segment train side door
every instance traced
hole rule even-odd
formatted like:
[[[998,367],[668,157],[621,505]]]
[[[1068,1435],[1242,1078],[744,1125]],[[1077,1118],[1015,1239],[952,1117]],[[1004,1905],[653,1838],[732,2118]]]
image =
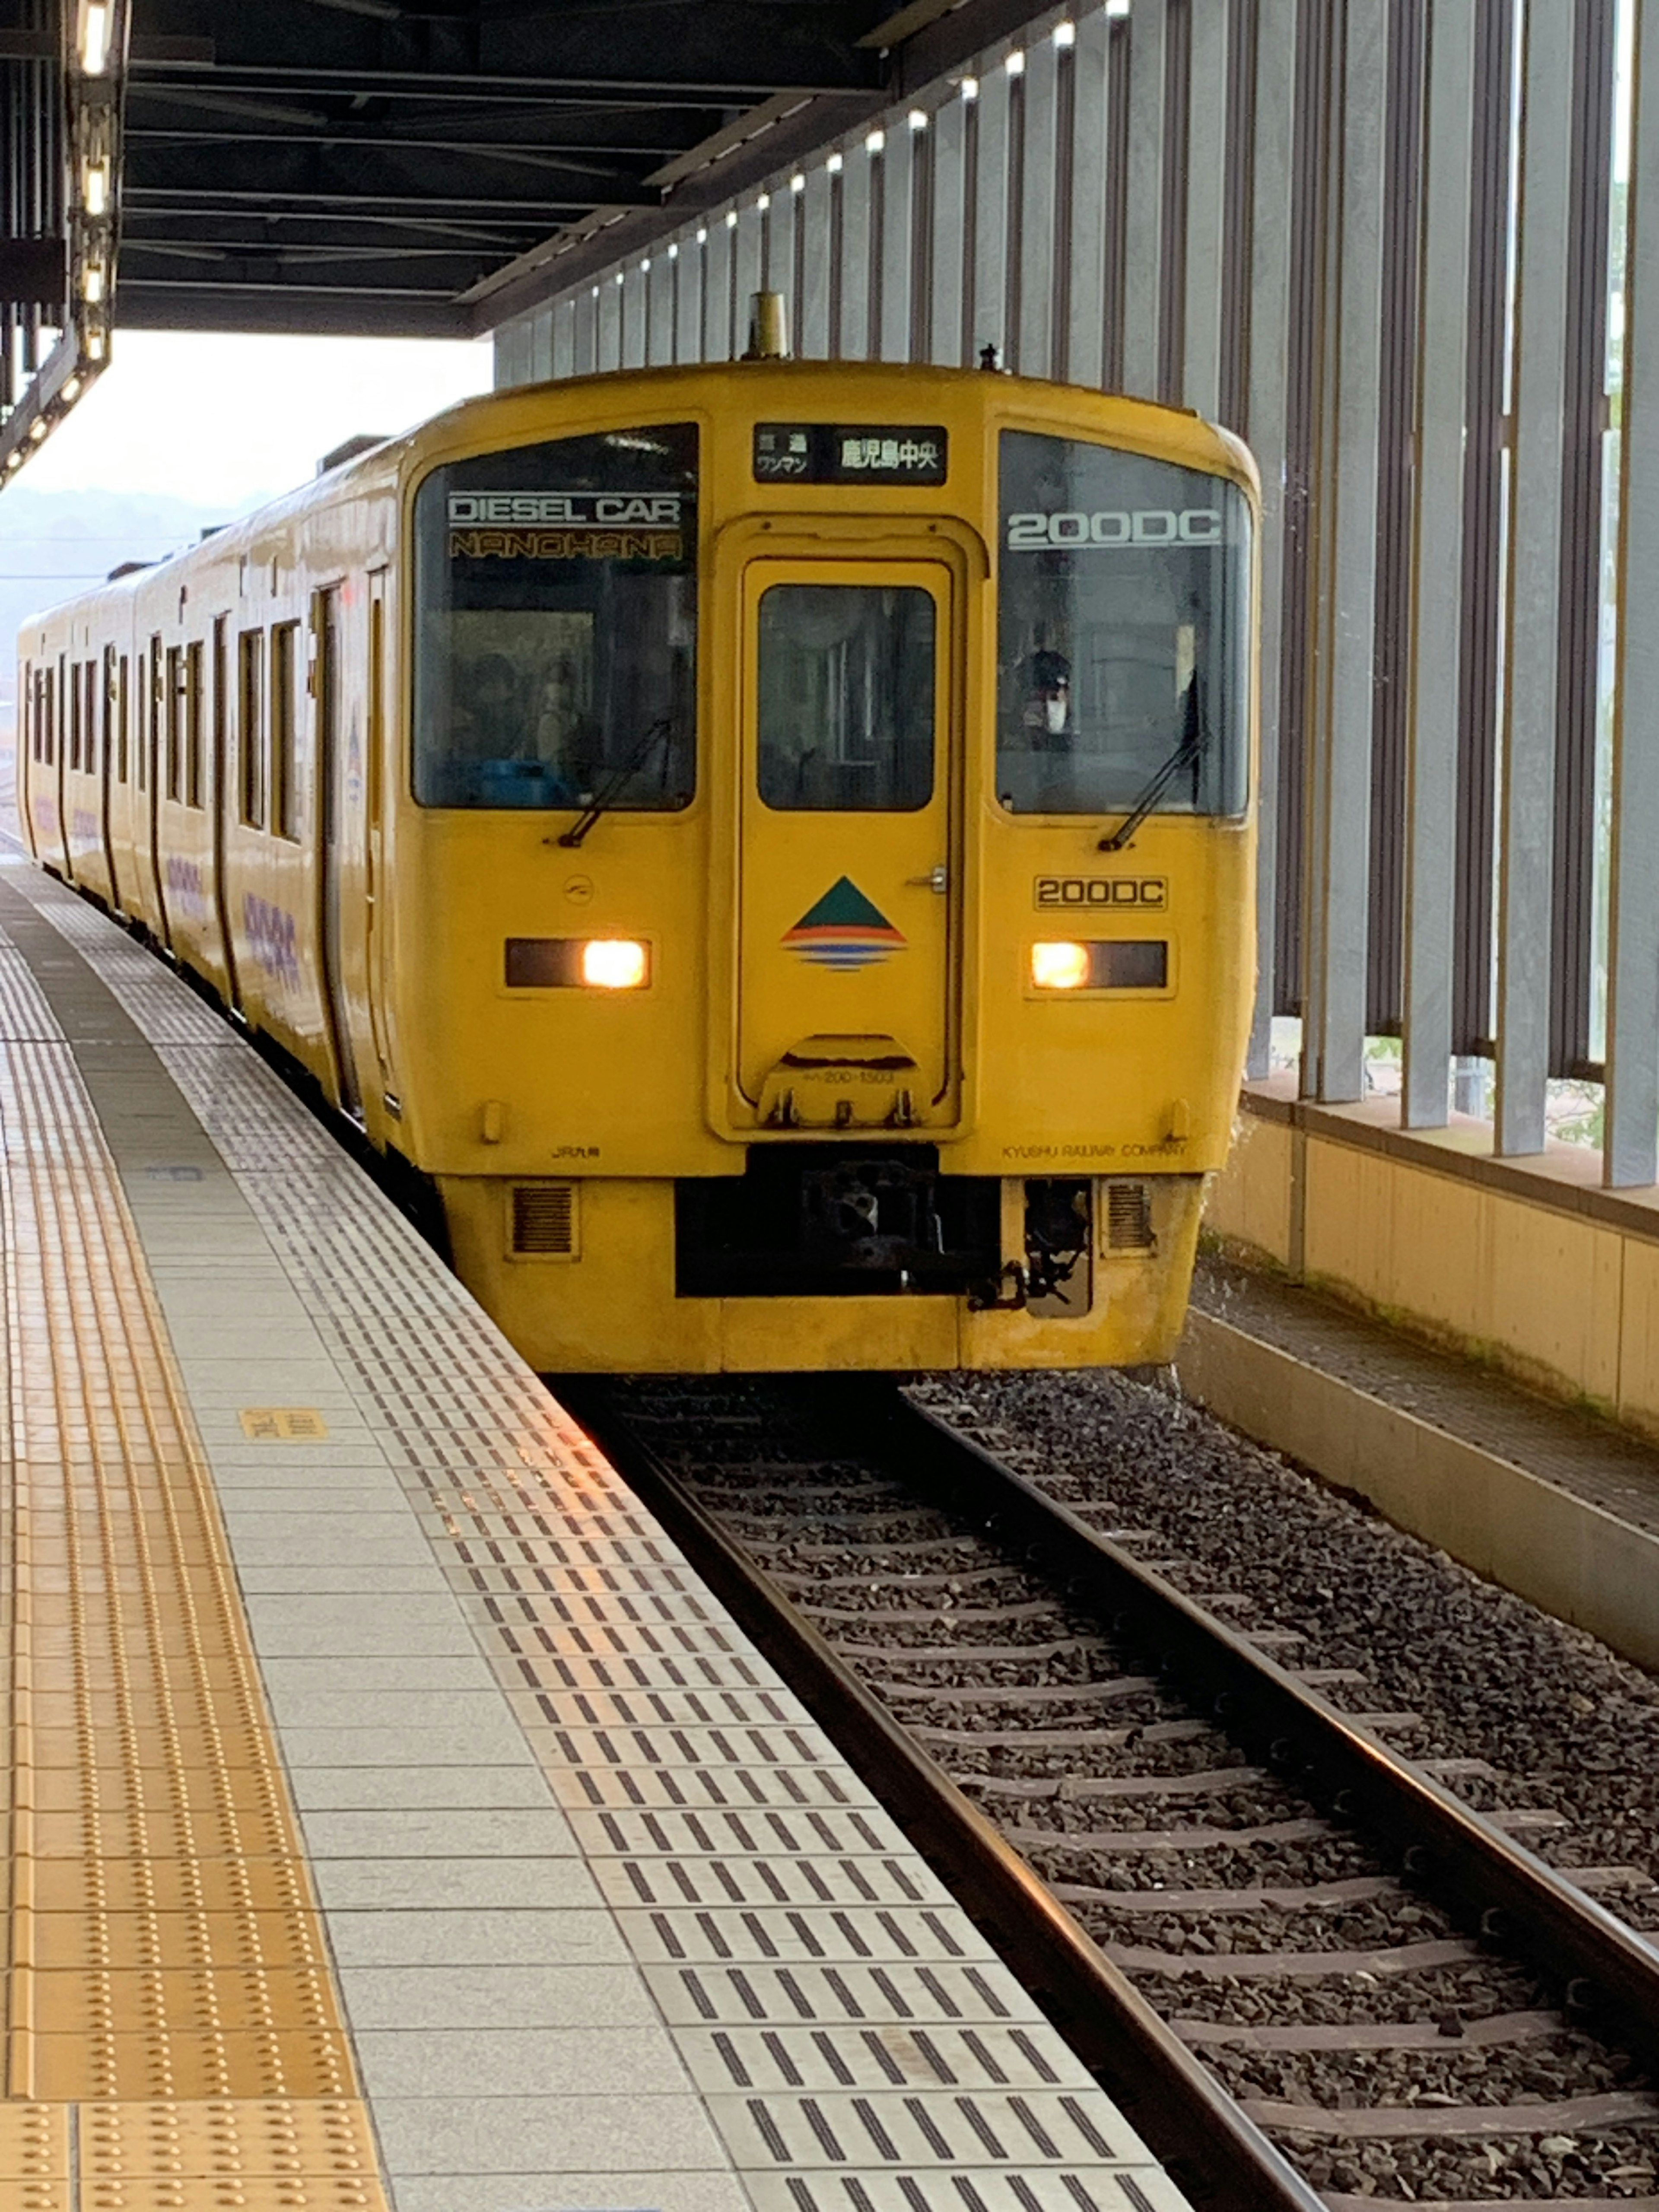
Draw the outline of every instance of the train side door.
[[[862,557],[761,557],[747,563],[743,596],[744,690],[738,866],[737,1111],[763,1127],[815,1131],[949,1128],[958,1118],[959,1049],[957,1007],[955,732],[961,714],[963,580],[944,546],[908,538]]]
[[[391,1080],[386,978],[390,953],[390,914],[386,899],[385,860],[387,718],[387,575],[385,568],[371,571],[368,578],[368,695],[365,711],[367,839],[364,901],[366,936],[364,962],[371,1039],[376,1058],[376,1085],[383,1090]]]
[[[54,687],[55,711],[51,720],[55,725],[55,744],[52,760],[52,812],[55,824],[53,864],[66,882],[72,880],[67,786],[73,703],[70,669],[66,655],[58,654]]]
[[[143,656],[141,750],[147,798],[143,815],[155,933],[164,948],[171,951],[171,935],[164,886],[164,874],[161,848],[161,803],[167,769],[163,740],[163,707],[166,691],[165,657],[161,637],[158,633],[151,637],[147,663]]]
[[[100,665],[99,703],[100,822],[112,911],[118,913],[124,910],[113,816],[117,750],[116,738],[118,696],[116,649],[112,645],[104,647]]]
[[[212,812],[211,849],[215,908],[226,975],[227,1002],[235,1015],[243,1013],[230,907],[228,858],[228,829],[238,799],[232,776],[230,737],[231,674],[228,644],[228,616],[222,615],[214,618],[211,640],[210,784],[208,800]]]
[[[343,713],[341,652],[341,589],[335,586],[313,594],[313,616],[316,648],[315,682],[321,817],[322,940],[325,994],[341,1108],[356,1121],[362,1120],[362,1089],[354,1052],[351,982],[362,978],[363,946],[364,769],[363,701],[359,696]]]

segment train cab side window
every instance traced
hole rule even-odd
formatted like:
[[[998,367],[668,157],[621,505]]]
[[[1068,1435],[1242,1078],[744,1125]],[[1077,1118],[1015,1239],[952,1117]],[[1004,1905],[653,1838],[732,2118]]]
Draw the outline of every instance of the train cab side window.
[[[184,711],[185,728],[185,799],[190,807],[199,810],[203,805],[203,688],[204,647],[200,640],[189,644],[185,649]]]
[[[1001,433],[996,792],[1012,813],[1126,816],[1139,810],[1236,817],[1248,803],[1251,519],[1243,492],[1220,477],[1101,445],[1012,430]]]
[[[100,763],[106,784],[114,775],[116,765],[116,658],[113,647],[105,647],[100,663],[100,717],[101,733]]]
[[[276,626],[271,632],[270,711],[270,825],[273,834],[292,841],[299,836],[296,671],[299,625],[292,622]]]
[[[933,789],[936,608],[931,593],[916,586],[787,584],[771,586],[761,597],[758,625],[758,783],[763,804],[784,811],[915,811],[927,805]]]
[[[145,772],[152,778],[158,795],[164,792],[172,793],[164,753],[164,712],[169,694],[170,670],[159,635],[151,639],[149,673],[149,724],[144,751],[148,760]]]
[[[181,647],[169,647],[166,653],[165,717],[166,796],[177,802],[184,797],[184,736],[185,707],[184,654]]]
[[[691,800],[695,781],[698,451],[696,427],[682,422],[554,441],[454,463],[428,476],[416,493],[414,794],[424,806],[466,808],[679,810]]]
[[[240,810],[242,824],[258,830],[265,826],[265,763],[264,745],[264,658],[265,641],[263,630],[243,631],[238,640],[238,748],[240,768]]]

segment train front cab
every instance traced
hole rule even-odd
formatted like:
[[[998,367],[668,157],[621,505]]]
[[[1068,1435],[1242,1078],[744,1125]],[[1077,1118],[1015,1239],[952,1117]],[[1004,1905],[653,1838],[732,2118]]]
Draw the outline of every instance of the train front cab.
[[[396,1012],[402,1035],[441,1034],[447,1052],[410,1081],[463,1274],[542,1369],[931,1368],[1124,1364],[1169,1358],[1182,1321],[1205,1175],[1225,1157],[1251,975],[1249,465],[1240,449],[1188,416],[1044,386],[927,374],[878,371],[814,374],[755,369],[750,408],[713,407],[688,376],[677,427],[627,422],[543,443],[533,468],[487,455],[439,473],[453,516],[488,484],[534,483],[580,516],[599,441],[634,447],[633,491],[652,439],[698,533],[695,750],[665,809],[673,736],[657,743],[658,805],[600,774],[607,805],[573,843],[569,796],[522,814],[500,807],[507,777],[560,775],[555,763],[472,763],[462,775],[496,778],[495,804],[416,805],[402,829],[403,944],[422,975],[423,1006]],[[761,483],[758,441],[781,417],[806,417],[815,441],[849,415],[939,438],[937,479]],[[455,638],[501,647],[502,592],[573,624],[582,588],[547,562],[518,589],[497,538],[485,573],[452,529],[443,556]],[[680,726],[688,669],[662,665],[660,697],[629,694],[628,725],[641,736]],[[620,988],[580,988],[587,945],[634,947],[640,968]],[[441,945],[419,925],[421,910],[467,918]],[[426,635],[435,538],[414,589]],[[593,386],[560,392],[561,415],[602,404]],[[599,662],[564,682],[593,698],[607,679]],[[1161,780],[1120,849],[1101,850]]]

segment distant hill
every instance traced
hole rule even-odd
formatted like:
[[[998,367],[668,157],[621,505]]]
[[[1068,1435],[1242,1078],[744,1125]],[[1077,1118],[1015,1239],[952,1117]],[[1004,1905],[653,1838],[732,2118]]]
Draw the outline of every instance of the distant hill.
[[[156,560],[197,542],[203,529],[235,518],[262,502],[259,499],[216,507],[162,495],[87,491],[36,492],[20,483],[0,493],[0,750],[9,745],[15,725],[16,633],[26,617],[80,592],[126,560]]]

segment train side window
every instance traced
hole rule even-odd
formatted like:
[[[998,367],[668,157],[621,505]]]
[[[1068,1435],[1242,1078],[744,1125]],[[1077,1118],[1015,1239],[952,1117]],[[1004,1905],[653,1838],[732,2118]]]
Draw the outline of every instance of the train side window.
[[[264,635],[262,630],[241,632],[238,642],[238,740],[240,767],[240,819],[246,826],[263,830],[265,817],[265,787],[264,738]]]
[[[271,743],[270,826],[275,835],[294,841],[299,836],[297,777],[297,734],[296,665],[299,625],[294,622],[276,626],[271,632],[270,695],[270,698]]]
[[[203,696],[204,644],[199,640],[186,646],[185,659],[185,797],[188,805],[198,810],[203,805]]]
[[[73,771],[79,771],[82,765],[82,704],[81,664],[70,662],[69,670],[68,746],[68,766]]]
[[[60,655],[58,670],[46,672],[46,765],[50,768],[56,765],[58,732],[58,710],[62,692],[63,659]]]
[[[146,653],[142,651],[137,654],[131,720],[136,786],[141,793],[147,789],[149,775],[145,740],[145,702],[148,696],[149,676]]]
[[[937,614],[932,593],[915,586],[788,584],[773,586],[762,595],[758,627],[758,785],[763,804],[781,811],[915,811],[927,805],[933,789]]]
[[[124,654],[119,657],[118,668],[116,718],[118,750],[117,763],[118,781],[124,785],[129,781],[129,721],[130,665],[129,657]]]
[[[183,764],[184,723],[184,653],[179,647],[167,648],[165,702],[166,796],[176,802],[184,797]]]

